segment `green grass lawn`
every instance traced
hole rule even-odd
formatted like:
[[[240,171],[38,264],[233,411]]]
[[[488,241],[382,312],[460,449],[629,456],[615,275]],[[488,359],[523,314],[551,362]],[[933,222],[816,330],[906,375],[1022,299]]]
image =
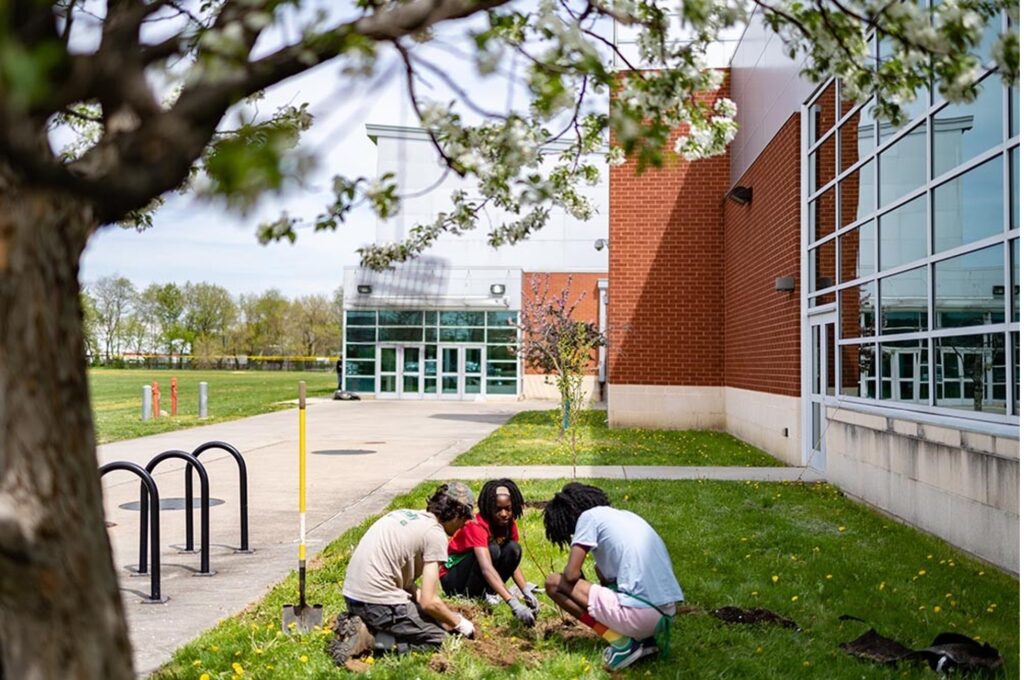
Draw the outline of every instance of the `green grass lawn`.
[[[781,466],[780,462],[763,451],[726,433],[700,430],[653,430],[632,428],[611,429],[606,425],[606,411],[591,410],[582,412],[577,464],[584,465],[766,466]],[[568,445],[558,440],[560,411],[529,411],[518,414],[497,430],[454,461],[454,465],[496,465],[573,464]]]
[[[152,370],[112,369],[89,369],[90,395],[99,444],[251,416],[288,407],[281,402],[297,398],[298,381],[307,381],[307,396],[331,395],[337,386],[336,375],[332,372]],[[141,418],[141,387],[158,380],[161,394],[161,409],[170,413],[170,379],[176,376],[178,387],[178,414],[176,418],[164,417],[143,422]],[[208,419],[198,420],[199,382],[208,382]]]
[[[935,678],[925,664],[907,663],[891,668],[860,661],[839,650],[838,645],[867,631],[868,624],[838,620],[843,613],[861,617],[882,633],[916,649],[928,645],[935,634],[951,630],[979,637],[997,647],[1006,659],[1001,678],[1019,677],[1019,582],[931,537],[894,522],[848,500],[830,485],[693,481],[601,481],[614,505],[642,514],[664,537],[689,605],[699,610],[675,617],[670,657],[640,664],[620,676],[643,678]],[[558,680],[608,677],[600,668],[601,641],[584,629],[562,626],[552,603],[542,595],[542,614],[536,630],[521,628],[504,605],[475,617],[481,640],[448,639],[440,654],[377,658],[366,675],[370,678],[470,678],[552,678]],[[329,630],[291,637],[279,633],[281,605],[296,600],[297,580],[294,573],[248,611],[224,621],[175,653],[174,660],[154,675],[159,680],[236,677],[235,663],[247,678],[323,678],[343,675],[324,652]],[[327,627],[344,605],[340,592],[348,557],[370,521],[336,539],[313,561],[309,601],[324,604]],[[527,553],[522,566],[529,581],[540,583],[546,571],[562,568],[565,556],[544,540],[540,510],[529,509],[520,527]],[[728,625],[705,612],[724,605],[768,608],[797,622],[799,632],[779,627]],[[524,482],[522,488],[528,500],[547,500],[563,481]],[[423,507],[432,486],[425,484],[394,501],[393,507]]]

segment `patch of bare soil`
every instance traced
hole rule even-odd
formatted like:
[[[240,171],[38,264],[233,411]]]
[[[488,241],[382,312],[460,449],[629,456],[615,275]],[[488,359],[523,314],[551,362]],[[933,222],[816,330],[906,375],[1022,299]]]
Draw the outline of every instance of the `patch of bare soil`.
[[[548,619],[538,622],[535,630],[543,640],[555,638],[562,642],[570,643],[582,640],[597,641],[598,639],[592,630],[570,617],[562,618]]]
[[[727,606],[716,609],[711,612],[713,616],[727,623],[734,624],[763,624],[776,625],[793,629],[799,629],[795,622],[767,609],[761,608],[744,609],[737,607]]]
[[[440,674],[447,673],[450,667],[450,662],[444,654],[440,653],[436,653],[431,656],[427,666],[432,670]]]
[[[358,659],[349,659],[344,663],[344,667],[351,672],[358,673],[366,672],[370,669],[370,665]]]
[[[531,640],[500,634],[496,632],[483,637],[478,637],[466,642],[476,654],[491,664],[498,667],[509,667],[518,663],[528,667],[535,667],[540,665],[546,655],[542,652],[534,648],[534,644]]]

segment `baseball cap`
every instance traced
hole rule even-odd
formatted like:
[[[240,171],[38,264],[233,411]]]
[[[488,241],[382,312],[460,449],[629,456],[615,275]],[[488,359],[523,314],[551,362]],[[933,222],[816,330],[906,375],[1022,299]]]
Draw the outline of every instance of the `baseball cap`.
[[[454,500],[466,505],[471,512],[475,502],[474,493],[467,484],[457,481],[447,481],[446,486],[445,495]]]

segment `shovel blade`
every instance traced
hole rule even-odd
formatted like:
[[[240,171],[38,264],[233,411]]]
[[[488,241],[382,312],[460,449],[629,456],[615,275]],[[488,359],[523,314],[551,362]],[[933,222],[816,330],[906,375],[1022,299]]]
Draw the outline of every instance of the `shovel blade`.
[[[303,633],[309,632],[322,625],[323,621],[323,610],[321,604],[307,605],[297,605],[285,604],[282,609],[282,630],[285,634],[294,632]]]

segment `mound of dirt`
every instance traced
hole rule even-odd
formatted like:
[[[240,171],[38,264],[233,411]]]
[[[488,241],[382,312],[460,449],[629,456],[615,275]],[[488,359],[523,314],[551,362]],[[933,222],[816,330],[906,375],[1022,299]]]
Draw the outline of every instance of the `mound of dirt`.
[[[767,609],[761,608],[744,609],[737,607],[727,606],[716,609],[711,612],[713,616],[727,623],[734,624],[763,624],[775,625],[798,630],[797,624],[793,621],[785,618]]]
[[[594,632],[574,619],[568,618],[562,618],[548,619],[538,622],[535,629],[542,639],[556,638],[563,642],[574,642],[580,640],[598,640]]]

